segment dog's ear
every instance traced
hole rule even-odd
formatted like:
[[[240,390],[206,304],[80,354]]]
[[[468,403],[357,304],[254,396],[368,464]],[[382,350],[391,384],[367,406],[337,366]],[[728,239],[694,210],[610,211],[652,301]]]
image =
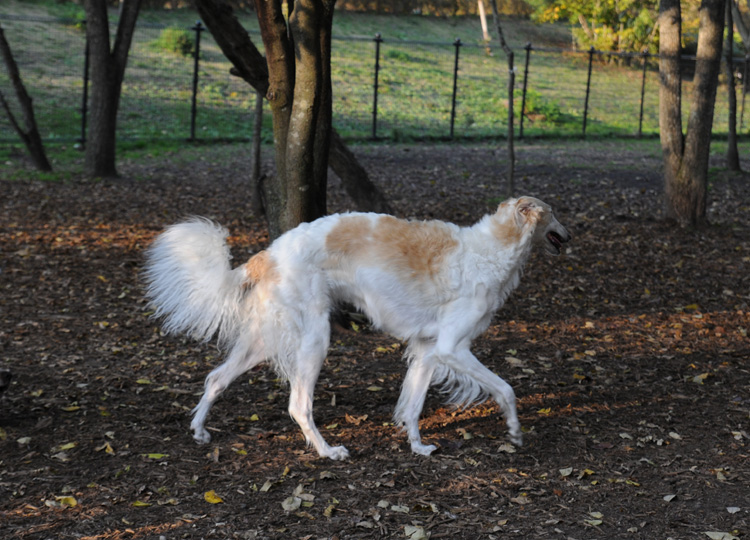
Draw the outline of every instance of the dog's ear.
[[[516,218],[518,226],[522,228],[528,223],[533,223],[536,221],[537,213],[536,211],[537,207],[534,200],[525,197],[519,199],[516,204]]]

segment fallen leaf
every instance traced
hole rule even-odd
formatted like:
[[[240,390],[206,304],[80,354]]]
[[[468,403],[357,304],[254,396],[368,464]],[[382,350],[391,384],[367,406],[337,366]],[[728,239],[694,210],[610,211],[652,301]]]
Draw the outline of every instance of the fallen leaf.
[[[346,421],[351,424],[358,426],[369,417],[367,414],[358,416],[354,416],[347,413],[345,416]]]
[[[64,507],[68,507],[72,508],[77,506],[78,504],[77,500],[72,496],[59,496],[55,497],[56,501]]]
[[[516,453],[517,449],[512,444],[508,443],[502,443],[498,448],[498,452],[509,453]]]
[[[269,480],[267,480],[260,489],[259,491],[262,492],[268,492],[273,485],[273,483]]]
[[[738,507],[727,507],[726,509],[728,513],[733,514],[734,514],[740,511],[741,509]]]
[[[54,447],[49,451],[53,452],[60,452],[72,449],[78,446],[78,442],[68,442],[70,443],[65,443]]]
[[[667,502],[671,502],[676,496],[675,494],[668,494],[670,495],[665,495],[663,498],[663,500]]]
[[[299,509],[302,503],[302,499],[294,496],[290,496],[281,503],[282,507],[285,511],[290,512]]]
[[[150,507],[151,505],[152,504],[143,501],[137,500],[131,505],[134,507],[142,507],[140,508]]]
[[[209,503],[212,504],[219,504],[224,502],[222,498],[217,495],[214,490],[210,490],[204,493],[204,500]]]
[[[694,383],[701,384],[711,375],[707,372],[693,377],[692,380]]]
[[[571,475],[573,471],[573,469],[572,467],[568,467],[559,470],[560,475],[564,477],[567,477]]]
[[[370,386],[366,389],[369,391],[374,392],[382,391],[383,389],[382,387],[376,386],[372,385],[374,386]]]
[[[739,540],[739,538],[730,533],[726,532],[708,531],[703,533],[713,540]]]
[[[505,359],[511,366],[517,367],[521,367],[525,365],[525,362],[522,360],[512,356],[506,356]]]
[[[150,453],[146,454],[142,454],[143,457],[154,460],[160,460],[169,457],[169,454],[157,453]]]
[[[408,506],[402,505],[391,505],[390,510],[395,512],[408,514],[410,510]]]
[[[423,527],[410,525],[405,525],[404,530],[405,536],[411,540],[426,540],[428,537]]]

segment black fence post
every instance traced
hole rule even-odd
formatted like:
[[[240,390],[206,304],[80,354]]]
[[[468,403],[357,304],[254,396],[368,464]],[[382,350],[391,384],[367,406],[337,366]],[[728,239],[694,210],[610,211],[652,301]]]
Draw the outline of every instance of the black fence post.
[[[85,147],[86,141],[87,119],[87,105],[88,97],[89,75],[89,47],[88,34],[86,33],[85,43],[84,62],[83,85],[83,90],[81,112],[81,135],[79,141],[83,148]],[[86,21],[84,21],[83,23],[85,28]]]
[[[378,92],[378,88],[380,64],[379,62],[380,54],[380,45],[383,41],[382,37],[380,33],[376,33],[374,39],[376,45],[375,58],[374,81],[374,86],[373,109],[372,114],[373,118],[372,123],[372,139],[377,139],[377,114]]]
[[[645,87],[646,83],[647,67],[648,57],[648,53],[645,49],[642,54],[643,59],[642,74],[642,79],[640,101],[639,122],[637,134],[637,138],[642,138],[642,128],[644,108]]]
[[[584,109],[583,123],[582,132],[583,137],[585,137],[587,124],[588,107],[589,103],[590,90],[590,86],[592,70],[593,56],[595,52],[595,49],[592,45],[589,50],[588,71],[586,89]]]
[[[529,41],[524,48],[526,52],[525,61],[524,74],[524,78],[522,88],[522,100],[519,123],[519,139],[523,139],[523,129],[524,123],[525,107],[527,88],[528,73],[530,58],[530,54],[533,47]]]
[[[450,137],[454,138],[454,128],[456,105],[459,59],[459,51],[462,44],[460,39],[458,37],[453,44],[455,48],[455,55],[453,77],[453,83],[452,102],[450,122]]]
[[[197,96],[199,72],[200,40],[201,36],[201,32],[205,30],[201,22],[197,21],[195,26],[191,28],[195,33],[194,67],[193,76],[192,95],[191,112],[190,141],[195,141],[195,127],[197,111]]]

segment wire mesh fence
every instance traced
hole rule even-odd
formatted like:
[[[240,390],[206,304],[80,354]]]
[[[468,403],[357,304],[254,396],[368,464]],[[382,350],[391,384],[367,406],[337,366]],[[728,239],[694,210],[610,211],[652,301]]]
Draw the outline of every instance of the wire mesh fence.
[[[519,136],[650,135],[658,133],[658,83],[657,58],[649,55],[618,55],[606,52],[537,48],[530,44],[516,52],[517,89],[511,104],[507,94],[508,65],[502,50],[478,43],[391,40],[384,35],[333,38],[332,64],[334,126],[348,139],[384,138],[390,140],[503,137],[507,132],[507,107],[514,106]],[[201,36],[198,63],[191,48],[187,55],[163,50],[160,40],[167,26],[140,22],[136,28],[124,80],[118,120],[119,139],[250,139],[252,131],[255,93],[245,82],[229,73],[231,67],[208,32],[201,32],[191,25],[180,30]],[[81,21],[0,15],[0,20],[32,99],[41,134],[45,141],[84,141],[86,134],[85,32]],[[727,132],[726,87],[719,89],[714,118],[714,133]],[[17,143],[6,115],[0,115],[0,143]],[[0,71],[0,90],[14,109],[14,94],[6,72]],[[737,59],[738,80],[747,83],[747,61]],[[741,131],[745,130],[744,92],[740,93]],[[693,88],[688,76],[682,83],[688,97]],[[689,74],[691,58],[683,59]],[[263,50],[258,35],[252,39]]]

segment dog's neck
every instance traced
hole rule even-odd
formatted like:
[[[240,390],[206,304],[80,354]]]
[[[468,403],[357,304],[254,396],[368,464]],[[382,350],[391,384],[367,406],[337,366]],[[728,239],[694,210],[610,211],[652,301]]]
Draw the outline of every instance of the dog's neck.
[[[522,229],[515,221],[513,215],[498,212],[494,214],[487,215],[468,230],[474,249],[487,258],[499,262],[522,266],[528,258],[532,249],[533,229]]]

